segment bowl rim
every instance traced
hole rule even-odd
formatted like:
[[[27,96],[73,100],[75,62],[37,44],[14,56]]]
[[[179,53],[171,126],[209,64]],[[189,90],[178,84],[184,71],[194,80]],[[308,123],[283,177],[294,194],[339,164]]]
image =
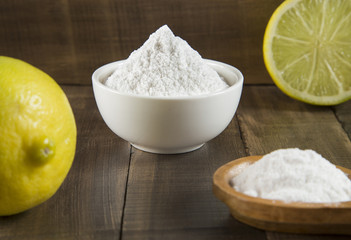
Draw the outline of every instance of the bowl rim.
[[[205,98],[216,96],[224,94],[228,92],[234,91],[238,88],[242,88],[244,80],[244,77],[240,70],[235,67],[225,63],[214,60],[208,59],[202,59],[213,69],[211,65],[215,65],[221,68],[226,69],[232,72],[237,78],[234,84],[230,85],[228,83],[229,87],[218,91],[209,93],[196,95],[186,96],[151,96],[134,94],[130,94],[118,91],[107,86],[100,81],[99,77],[102,73],[106,71],[106,68],[111,68],[116,65],[121,64],[127,60],[123,59],[102,65],[93,72],[92,77],[92,82],[93,88],[98,87],[117,95],[142,99],[159,100],[179,101],[184,100],[204,99]],[[214,70],[221,76],[215,68]],[[113,71],[112,68],[110,75]]]

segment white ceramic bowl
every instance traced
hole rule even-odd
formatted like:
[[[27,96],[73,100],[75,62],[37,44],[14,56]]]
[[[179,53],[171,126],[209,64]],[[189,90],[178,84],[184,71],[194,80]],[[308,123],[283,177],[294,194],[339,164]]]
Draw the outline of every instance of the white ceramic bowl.
[[[216,70],[221,77],[231,86],[223,91],[203,95],[184,97],[154,97],[130,95],[116,91],[104,85],[104,81],[111,75],[117,65],[122,64],[124,60],[105,65],[97,69],[92,76],[92,82],[95,99],[100,113],[108,127],[116,134],[125,140],[130,142],[135,147],[144,151],[156,153],[179,153],[188,152],[199,148],[205,143],[220,134],[228,125],[232,119],[238,106],[242,90],[243,82],[243,76],[239,70],[227,64],[211,60],[205,60],[209,66]]]

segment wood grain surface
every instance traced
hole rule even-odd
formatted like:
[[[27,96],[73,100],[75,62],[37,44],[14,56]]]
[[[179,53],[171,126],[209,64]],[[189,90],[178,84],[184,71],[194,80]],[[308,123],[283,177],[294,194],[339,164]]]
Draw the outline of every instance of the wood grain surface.
[[[250,235],[256,239],[265,239],[264,233],[256,230],[251,231],[243,224],[231,221],[226,207],[218,203],[212,193],[212,175],[217,168],[231,159],[235,156],[244,156],[244,149],[236,121],[234,119],[229,128],[218,137],[198,150],[187,154],[171,155],[164,155],[148,154],[134,149],[131,161],[124,216],[123,235],[126,239],[152,239],[155,235],[162,239],[188,239],[192,237],[203,239],[227,239],[234,235]]]
[[[132,51],[140,47],[150,34],[164,24],[168,24],[175,34],[182,37],[205,58],[221,61],[235,66],[243,72],[246,83],[272,83],[264,67],[262,55],[262,46],[264,30],[270,16],[282,0],[269,0],[265,1],[253,0],[176,0],[172,1],[160,0],[150,0],[146,1],[136,0],[59,0],[55,1],[33,0],[2,0],[0,10],[0,54],[17,58],[27,61],[45,71],[60,83],[69,83],[90,85],[92,72],[102,65],[110,62],[127,58]]]
[[[351,122],[351,115],[346,113],[351,111],[351,103],[347,102],[334,108],[321,107],[303,104],[288,97],[281,92],[274,86],[257,86],[253,87],[245,86],[237,114],[242,132],[243,141],[248,150],[248,155],[263,155],[276,149],[291,147],[297,147],[303,149],[312,149],[318,152],[335,164],[351,169],[351,143],[346,131],[350,134],[350,129],[345,129],[344,126],[348,126]]]
[[[249,155],[261,155],[279,148],[295,147],[313,149],[340,166],[351,168],[351,144],[349,136],[351,101],[335,107],[319,107],[309,105],[290,99],[273,86],[245,86],[236,116],[224,132],[198,150],[185,154],[165,155],[146,153],[133,148],[126,142],[112,133],[104,123],[97,109],[91,87],[66,85],[62,87],[68,96],[76,118],[78,129],[77,151],[73,165],[63,185],[53,197],[41,205],[23,213],[7,217],[0,217],[0,239],[30,239],[201,239],[263,239],[272,240],[349,239],[349,236],[287,234],[259,230],[239,222],[231,216],[227,207],[212,194],[212,175],[220,166],[235,159]]]

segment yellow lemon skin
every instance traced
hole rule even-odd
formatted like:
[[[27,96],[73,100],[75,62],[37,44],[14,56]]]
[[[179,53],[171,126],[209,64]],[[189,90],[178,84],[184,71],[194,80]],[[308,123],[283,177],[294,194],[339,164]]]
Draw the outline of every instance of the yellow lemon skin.
[[[49,199],[59,188],[70,170],[75,154],[77,133],[75,120],[71,107],[65,94],[57,83],[47,74],[24,61],[0,55],[0,216],[12,215],[29,209]]]

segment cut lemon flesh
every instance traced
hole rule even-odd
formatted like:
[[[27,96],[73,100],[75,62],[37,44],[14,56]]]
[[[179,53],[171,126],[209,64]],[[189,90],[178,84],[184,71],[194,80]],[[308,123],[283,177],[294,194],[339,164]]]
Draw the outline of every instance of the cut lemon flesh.
[[[335,105],[351,99],[351,0],[287,0],[278,7],[273,14],[267,26],[264,37],[263,52],[265,64],[268,71],[276,85],[285,93],[289,96],[301,101],[317,105]]]

